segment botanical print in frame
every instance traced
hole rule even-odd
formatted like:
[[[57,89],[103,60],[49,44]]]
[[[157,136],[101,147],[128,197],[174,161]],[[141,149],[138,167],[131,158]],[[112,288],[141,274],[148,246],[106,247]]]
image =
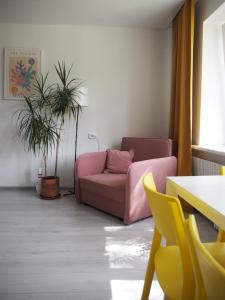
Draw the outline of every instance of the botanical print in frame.
[[[11,48],[5,48],[4,63],[4,99],[22,99],[26,96],[30,96],[30,95],[34,94],[34,87],[33,85],[35,81],[35,77],[40,74],[41,62],[41,49],[33,49]]]

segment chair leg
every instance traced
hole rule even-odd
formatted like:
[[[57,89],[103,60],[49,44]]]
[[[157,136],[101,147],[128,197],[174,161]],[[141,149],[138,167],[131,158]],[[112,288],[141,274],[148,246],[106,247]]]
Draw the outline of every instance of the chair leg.
[[[220,227],[218,233],[217,238],[217,242],[225,242],[225,233]]]
[[[152,243],[152,245],[148,262],[147,270],[146,271],[145,280],[143,288],[141,300],[148,300],[149,298],[150,291],[154,273],[155,269],[154,260],[156,252],[159,248],[161,243],[161,236],[157,229],[155,227]]]

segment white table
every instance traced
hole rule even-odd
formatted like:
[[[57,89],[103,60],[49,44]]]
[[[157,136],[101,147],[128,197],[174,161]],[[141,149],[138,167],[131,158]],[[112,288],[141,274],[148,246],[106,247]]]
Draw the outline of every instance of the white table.
[[[174,196],[180,196],[187,202],[192,206],[225,231],[225,176],[212,176],[187,176],[167,177],[167,194]]]

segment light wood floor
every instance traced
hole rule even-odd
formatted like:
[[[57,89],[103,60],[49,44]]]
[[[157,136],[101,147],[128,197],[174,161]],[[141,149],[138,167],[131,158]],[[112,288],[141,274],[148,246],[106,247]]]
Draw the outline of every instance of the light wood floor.
[[[141,293],[153,230],[152,218],[141,221],[129,226],[124,226],[121,221],[115,218],[87,206],[76,204],[72,196],[62,198],[57,200],[49,201],[39,199],[33,190],[0,189],[0,300],[72,300],[139,300]],[[211,224],[205,219],[199,216],[200,230],[204,241],[214,240],[216,233]],[[159,300],[163,299],[163,293],[155,279],[150,299]]]

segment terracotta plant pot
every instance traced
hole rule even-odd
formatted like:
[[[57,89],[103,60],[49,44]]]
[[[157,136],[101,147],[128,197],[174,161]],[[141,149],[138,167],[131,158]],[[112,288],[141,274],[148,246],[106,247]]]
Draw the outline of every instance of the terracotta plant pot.
[[[59,177],[51,176],[46,176],[42,178],[41,186],[41,190],[40,197],[43,199],[52,200],[50,199],[55,199],[60,197],[59,184]]]

